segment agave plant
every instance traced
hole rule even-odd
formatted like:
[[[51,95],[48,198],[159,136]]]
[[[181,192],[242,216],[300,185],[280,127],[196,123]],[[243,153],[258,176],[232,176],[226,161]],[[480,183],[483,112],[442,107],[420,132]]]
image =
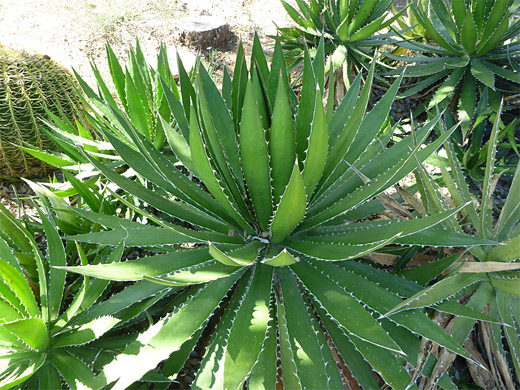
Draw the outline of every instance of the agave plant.
[[[358,382],[365,388],[380,387],[372,369],[393,388],[406,388],[411,382],[403,362],[416,363],[419,344],[417,333],[469,359],[468,353],[420,310],[380,321],[380,315],[410,293],[377,283],[388,274],[369,265],[351,261],[391,243],[428,245],[455,239],[470,246],[487,242],[461,233],[430,229],[461,209],[450,210],[424,218],[399,221],[349,223],[349,219],[373,213],[357,209],[410,172],[448,138],[449,131],[424,149],[422,144],[437,121],[437,117],[400,142],[386,148],[392,133],[386,119],[400,82],[396,82],[371,112],[366,112],[374,71],[374,63],[358,100],[360,75],[336,111],[323,106],[324,56],[312,62],[305,52],[302,95],[299,103],[290,88],[281,47],[277,41],[270,69],[256,36],[249,71],[240,46],[233,79],[225,72],[221,93],[202,65],[193,84],[181,86],[181,100],[166,92],[175,117],[175,127],[162,123],[181,166],[174,165],[128,121],[124,122],[135,149],[106,132],[106,136],[122,159],[148,182],[145,187],[90,157],[91,162],[115,185],[146,202],[153,212],[135,206],[117,194],[120,200],[148,219],[148,224],[73,208],[73,212],[107,229],[68,237],[77,241],[100,245],[157,248],[165,253],[118,263],[65,267],[69,271],[97,278],[122,281],[149,281],[186,290],[172,301],[171,312],[138,336],[96,377],[99,383],[113,383],[113,389],[125,389],[152,369],[174,380],[195,346],[205,345],[203,334],[213,334],[191,388],[241,388],[245,382],[249,388],[275,388],[277,382],[288,388],[342,388],[345,381]],[[439,309],[481,320],[484,315],[451,301]]]
[[[431,99],[431,104],[453,103],[453,112],[457,111],[463,131],[467,133],[471,124],[480,93],[484,87],[488,87],[496,98],[497,104],[500,100],[500,95],[516,91],[520,83],[520,77],[517,64],[520,53],[520,46],[517,39],[520,28],[520,20],[511,23],[510,18],[515,6],[514,0],[495,1],[487,0],[452,1],[451,5],[442,0],[431,0],[428,10],[421,8],[412,2],[411,7],[420,25],[424,27],[434,44],[407,41],[393,41],[396,44],[419,54],[414,56],[389,56],[400,61],[416,64],[407,68],[406,77],[418,77],[419,81],[402,95],[409,96],[436,85],[436,90]],[[397,75],[406,65],[394,71]]]
[[[518,200],[520,196],[520,163],[516,168],[507,199],[501,208],[498,220],[494,223],[493,213],[494,209],[492,195],[496,180],[494,176],[501,108],[500,106],[487,147],[487,160],[480,207],[477,206],[469,191],[462,169],[450,142],[445,143],[451,173],[441,166],[444,181],[455,204],[467,203],[460,226],[454,217],[441,223],[444,229],[459,232],[463,230],[472,231],[480,237],[496,241],[497,245],[472,247],[462,258],[450,268],[456,271],[449,276],[411,296],[391,310],[388,314],[434,305],[448,298],[459,297],[463,294],[473,294],[467,306],[480,311],[489,305],[488,311],[491,316],[498,319],[498,323],[479,323],[479,330],[490,341],[485,343],[485,352],[493,358],[483,365],[492,375],[483,370],[473,370],[474,383],[482,383],[488,380],[498,386],[504,382],[508,388],[515,388],[514,375],[509,371],[508,364],[518,378],[520,371],[520,332],[518,328],[520,321],[520,241],[520,209]],[[439,188],[420,166],[417,171],[421,196],[425,201],[426,210],[430,213],[447,209],[447,204],[439,194]],[[459,343],[467,340],[476,321],[466,318],[458,318],[452,322],[450,332]],[[440,355],[438,364],[427,388],[435,385],[435,379],[448,369],[455,357],[450,351],[443,351]],[[472,225],[466,227],[468,221]]]
[[[300,12],[285,1],[281,0],[289,16],[296,22],[296,27],[278,28],[280,36],[289,64],[290,70],[303,60],[304,54],[304,46],[308,45],[314,54],[318,49],[320,39],[324,38],[324,49],[326,56],[330,55],[332,67],[336,70],[340,69],[338,79],[344,78],[339,84],[343,90],[343,85],[349,86],[359,72],[364,70],[368,72],[376,47],[387,43],[386,36],[383,31],[402,14],[402,11],[390,17],[388,10],[394,0],[350,0],[346,1],[332,0],[312,0],[308,3],[302,0],[297,1]],[[338,95],[343,98],[344,93]]]
[[[0,217],[2,228],[8,238],[0,237],[0,388],[5,389],[13,387],[33,389],[99,388],[95,375],[102,366],[114,358],[114,349],[122,348],[136,338],[137,333],[131,334],[128,325],[133,325],[129,321],[148,309],[160,299],[173,293],[176,289],[147,282],[141,282],[125,288],[105,299],[111,282],[87,277],[67,278],[64,270],[56,267],[67,265],[67,254],[57,230],[52,221],[41,211],[40,216],[47,243],[46,256],[41,253],[32,233],[12,217],[6,209],[0,205]],[[119,261],[123,252],[123,244],[112,250],[95,251],[92,261],[101,263]],[[81,246],[76,245],[81,263],[86,264],[90,261]],[[120,328],[117,333],[109,333],[116,327]],[[33,280],[33,267],[37,276]]]

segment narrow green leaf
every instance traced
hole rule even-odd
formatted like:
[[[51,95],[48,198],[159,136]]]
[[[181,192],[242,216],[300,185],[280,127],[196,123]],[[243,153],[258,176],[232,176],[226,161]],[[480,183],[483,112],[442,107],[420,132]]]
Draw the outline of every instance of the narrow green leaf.
[[[317,259],[337,261],[349,260],[361,257],[382,247],[394,241],[401,234],[399,233],[389,238],[367,244],[332,243],[316,241],[302,240],[301,239],[292,237],[287,240],[287,246],[292,249],[298,252]]]
[[[199,72],[202,88],[201,93],[208,108],[211,116],[211,120],[217,133],[223,153],[229,165],[234,176],[243,189],[242,173],[240,163],[238,145],[232,119],[219,91],[204,67],[200,65]]]
[[[282,379],[284,387],[297,390],[302,389],[295,361],[295,357],[291,348],[291,344],[287,326],[287,318],[285,304],[281,297],[277,296],[277,311],[276,309],[278,330],[277,339],[277,355],[279,355],[281,360],[280,364],[282,368]]]
[[[197,173],[193,162],[191,156],[191,151],[187,141],[182,134],[179,133],[175,130],[172,127],[162,116],[158,116],[164,130],[165,134],[169,144],[176,156],[187,169],[191,172],[195,174]]]
[[[142,279],[142,275],[151,276],[157,276],[174,272],[189,268],[196,265],[203,264],[212,258],[206,248],[198,248],[196,249],[184,250],[158,255],[151,257],[145,257],[134,260],[130,260],[123,262],[82,266],[75,266],[63,267],[68,271],[104,279],[115,280],[135,280]]]
[[[362,304],[334,282],[327,275],[318,272],[305,261],[301,261],[291,266],[305,287],[310,293],[339,325],[344,328],[349,332],[365,341],[397,353],[403,353],[400,349],[388,334],[382,329],[380,325],[365,309]],[[326,285],[326,290],[322,287]]]
[[[328,132],[324,108],[322,101],[322,95],[318,89],[316,93],[314,112],[314,117],[312,122],[308,145],[303,163],[304,168],[302,172],[302,177],[304,184],[307,198],[310,198],[321,177],[326,162],[328,150]]]
[[[217,179],[216,173],[211,166],[209,161],[209,157],[205,149],[202,137],[197,121],[196,114],[192,106],[191,108],[190,121],[190,143],[193,161],[200,178],[207,187],[210,192],[228,212],[231,217],[243,228],[248,232],[253,233],[252,230],[244,219],[232,205],[229,199]]]
[[[460,34],[462,43],[466,49],[466,53],[470,54],[474,52],[475,50],[477,39],[477,31],[473,17],[472,12],[467,12],[462,29]]]
[[[205,324],[213,311],[217,308],[220,301],[236,281],[239,275],[237,274],[210,283],[193,291],[191,299],[174,314],[170,314],[153,325],[144,332],[140,334],[135,342],[130,343],[114,361],[104,367],[102,375],[108,383],[117,380],[114,389],[125,389],[134,382],[138,380],[148,371],[155,368],[160,362],[164,360],[173,352],[179,349],[186,340],[190,338],[192,334]]]
[[[253,278],[247,294],[238,311],[229,337],[224,368],[225,374],[224,383],[224,389],[233,389],[238,388],[250,372],[256,362],[263,347],[270,318],[269,308],[270,304],[271,286],[273,274],[272,268],[259,264],[255,266]]]
[[[406,310],[430,306],[443,301],[459,291],[475,283],[488,280],[486,274],[458,274],[446,278],[429,287],[424,290],[417,293],[392,309],[384,314],[387,316]]]
[[[73,390],[78,390],[87,388],[90,389],[97,389],[102,387],[105,383],[94,376],[94,374],[87,364],[77,357],[73,355],[66,349],[61,348],[55,350],[49,355],[49,359],[59,372],[65,381],[68,387]]]
[[[340,378],[337,369],[333,378],[328,377],[328,373],[326,369],[326,363],[332,356],[329,348],[321,348],[325,342],[323,333],[317,327],[316,321],[313,317],[311,310],[302,298],[302,295],[292,272],[287,268],[281,268],[277,270],[280,279],[281,293],[283,298],[287,323],[288,339],[296,367],[298,378],[302,388],[316,389],[328,387],[329,381],[334,384]]]
[[[293,167],[292,173],[290,177],[289,182],[282,196],[279,204],[272,221],[270,230],[272,231],[271,242],[276,244],[284,240],[301,221],[305,215],[306,209],[306,197],[304,184],[299,169],[297,160]]]
[[[494,77],[493,72],[486,67],[483,62],[476,58],[471,58],[471,72],[475,77],[479,81],[493,90],[495,89],[494,84]]]
[[[264,232],[268,230],[268,222],[272,215],[272,206],[268,152],[265,134],[259,115],[251,82],[249,82],[247,86],[244,102],[240,127],[240,151],[242,166],[248,189],[252,199],[257,217],[260,227]]]
[[[49,297],[48,300],[49,320],[55,320],[59,315],[61,303],[65,287],[66,272],[58,267],[66,266],[66,254],[60,237],[56,229],[49,220],[46,215],[39,211],[39,215],[43,225],[48,247],[46,256],[47,260],[49,277],[48,282],[49,283],[48,290]]]
[[[0,284],[0,297],[5,299],[21,313],[29,317],[36,317],[40,315],[40,311],[33,293],[22,273],[10,264],[0,258],[0,277],[2,282]]]
[[[294,164],[295,158],[295,136],[289,99],[286,93],[285,87],[283,82],[278,82],[278,84],[272,117],[272,123],[269,135],[269,152],[270,158],[274,205],[277,205],[289,181]]]
[[[100,337],[115,326],[121,319],[109,316],[100,317],[75,329],[60,334],[53,338],[53,347],[55,348],[70,345],[70,346],[79,345],[83,345]]]
[[[399,271],[395,273],[408,279],[422,285],[425,285],[429,282],[434,279],[438,276],[454,263],[460,256],[457,254],[448,256],[417,267]]]
[[[144,134],[149,141],[153,141],[153,134],[152,129],[149,128],[146,113],[144,107],[145,106],[141,100],[138,92],[130,74],[127,73],[125,79],[128,103],[128,113],[136,129],[143,134]]]
[[[302,89],[300,95],[300,101],[298,107],[298,112],[296,118],[295,126],[296,134],[295,138],[296,142],[296,151],[299,161],[304,161],[305,157],[305,152],[308,147],[308,140],[313,119],[316,94],[315,95],[316,85],[316,81],[313,72],[311,60],[307,46],[304,46],[304,61],[302,77]]]

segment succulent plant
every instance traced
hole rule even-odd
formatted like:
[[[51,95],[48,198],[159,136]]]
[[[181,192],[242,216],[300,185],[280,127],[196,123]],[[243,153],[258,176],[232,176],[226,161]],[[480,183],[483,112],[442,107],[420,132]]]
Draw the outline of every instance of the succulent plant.
[[[397,56],[388,55],[406,64],[395,70],[394,74],[399,74],[406,67],[405,77],[415,77],[419,80],[405,91],[402,96],[408,96],[423,90],[434,89],[434,93],[430,100],[430,105],[451,103],[453,112],[457,112],[464,133],[468,132],[474,119],[474,115],[480,95],[484,87],[488,87],[490,98],[493,97],[497,107],[501,96],[517,92],[520,85],[518,61],[520,54],[520,44],[518,40],[520,29],[520,20],[512,21],[510,17],[516,4],[514,0],[466,0],[448,2],[443,0],[430,0],[428,9],[411,2],[412,10],[420,25],[426,30],[432,43],[424,43],[407,40],[400,41],[394,40],[395,44],[415,52],[417,55]]]
[[[31,177],[44,174],[52,168],[18,147],[21,146],[30,146],[43,150],[56,150],[56,146],[44,132],[45,125],[41,119],[49,119],[48,112],[66,117],[73,122],[77,116],[75,108],[81,104],[79,96],[67,70],[45,55],[33,54],[0,48],[0,176],[17,177]]]
[[[416,332],[469,359],[469,354],[449,337],[423,312],[381,320],[379,315],[412,292],[393,288],[398,278],[363,262],[351,261],[391,243],[424,245],[456,242],[474,245],[484,242],[477,238],[430,228],[455,214],[458,208],[421,219],[354,223],[356,218],[373,213],[364,203],[380,194],[437,149],[448,136],[449,132],[424,148],[420,148],[439,117],[433,119],[404,140],[388,146],[393,131],[386,119],[400,82],[396,82],[371,112],[366,112],[374,71],[373,65],[358,100],[361,74],[334,113],[330,104],[323,106],[324,56],[311,63],[309,53],[305,52],[301,100],[297,100],[289,85],[280,43],[276,44],[271,69],[256,36],[249,70],[240,46],[233,79],[225,72],[221,93],[201,65],[194,81],[180,75],[181,97],[165,92],[175,120],[174,127],[163,121],[167,139],[180,164],[156,148],[130,121],[121,121],[133,142],[130,146],[108,132],[104,133],[122,159],[143,178],[144,186],[90,157],[91,162],[115,185],[143,201],[141,208],[114,192],[123,203],[146,218],[148,224],[74,208],[69,210],[105,229],[66,238],[95,245],[147,247],[163,253],[126,262],[65,267],[69,271],[97,278],[125,281],[148,281],[175,288],[186,287],[171,301],[170,312],[145,331],[98,374],[99,382],[113,383],[113,389],[125,389],[153,369],[174,381],[195,345],[205,345],[203,334],[213,334],[191,388],[240,388],[246,381],[248,388],[275,388],[276,381],[288,388],[343,388],[342,380],[358,382],[365,388],[379,387],[372,369],[394,388],[405,388],[411,383],[404,362],[415,365],[419,343]],[[462,306],[453,301],[450,307],[439,308],[458,314]],[[471,317],[482,318],[481,312],[469,311]],[[394,279],[378,285],[387,276]],[[442,383],[451,383],[446,375]]]
[[[358,73],[363,72],[367,73],[373,59],[377,60],[379,67],[386,69],[391,68],[384,63],[378,61],[375,52],[378,47],[387,43],[386,39],[389,35],[386,30],[403,12],[399,12],[393,15],[388,11],[393,0],[297,0],[299,11],[292,7],[287,1],[281,0],[282,4],[296,25],[290,27],[278,28],[289,70],[303,61],[305,44],[309,47],[309,51],[314,55],[320,55],[318,51],[323,50],[336,74],[334,81],[337,99],[341,99]],[[323,40],[322,48],[319,41]]]
[[[123,246],[93,252],[87,256],[81,246],[77,245],[75,256],[65,249],[52,219],[39,210],[46,242],[45,255],[41,253],[33,233],[17,221],[12,219],[9,212],[0,203],[0,222],[9,239],[0,238],[0,389],[8,389],[14,387],[24,389],[59,389],[98,388],[96,374],[102,366],[115,358],[115,349],[124,347],[139,335],[131,328],[140,314],[147,319],[143,313],[163,297],[173,294],[176,289],[147,282],[126,286],[118,291],[111,290],[109,281],[80,276],[72,279],[68,278],[65,271],[56,267],[77,261],[87,265],[89,259],[101,263],[119,261],[123,253]],[[25,258],[20,258],[19,247],[24,247]],[[120,328],[116,334],[110,332],[116,327]],[[32,272],[29,268],[37,269],[35,278]]]
[[[479,330],[489,341],[484,348],[488,356],[486,370],[475,370],[472,374],[476,384],[480,379],[496,385],[507,383],[508,388],[514,388],[514,377],[520,375],[520,291],[520,209],[518,200],[520,196],[520,163],[516,166],[506,201],[500,206],[493,206],[493,192],[496,184],[495,167],[495,158],[500,130],[499,126],[502,109],[502,104],[495,117],[490,138],[485,147],[487,149],[484,180],[480,203],[468,190],[467,179],[464,175],[451,142],[446,142],[445,146],[448,162],[447,167],[442,167],[443,184],[449,191],[449,198],[457,205],[468,204],[463,210],[459,221],[454,217],[441,223],[444,229],[456,232],[469,231],[480,237],[495,241],[496,245],[473,246],[459,258],[455,257],[444,268],[452,264],[449,275],[417,292],[387,313],[388,314],[434,305],[449,299],[458,299],[463,295],[470,297],[466,306],[479,311],[488,306],[489,315],[494,317],[495,321],[478,323]],[[439,187],[431,178],[424,168],[419,165],[417,172],[418,183],[426,213],[435,213],[448,209],[447,201],[440,195]],[[463,317],[452,321],[450,332],[457,341],[462,342],[468,339],[476,321]],[[448,370],[456,356],[449,351],[443,350],[434,371],[438,377]],[[428,386],[435,386],[436,382],[433,376]],[[486,381],[487,370],[494,372]],[[493,212],[498,209],[498,218],[493,217]],[[447,129],[441,127],[441,133]]]

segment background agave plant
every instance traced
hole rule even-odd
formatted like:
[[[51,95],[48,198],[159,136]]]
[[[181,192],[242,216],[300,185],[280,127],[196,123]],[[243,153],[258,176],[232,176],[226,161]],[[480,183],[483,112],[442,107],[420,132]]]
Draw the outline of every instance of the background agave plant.
[[[520,348],[518,326],[520,315],[520,211],[518,200],[520,196],[520,164],[516,167],[507,199],[499,211],[498,221],[493,216],[494,204],[492,195],[499,175],[495,176],[495,156],[497,152],[501,106],[495,119],[491,137],[487,145],[487,155],[486,168],[480,206],[469,191],[464,174],[450,141],[445,144],[450,171],[441,166],[442,176],[450,194],[450,198],[458,205],[466,203],[460,223],[454,217],[441,223],[444,229],[460,232],[464,230],[473,233],[478,236],[496,241],[498,245],[474,246],[459,259],[454,258],[451,266],[456,272],[434,284],[418,292],[394,308],[389,313],[401,312],[408,309],[430,306],[451,298],[468,294],[470,298],[467,306],[480,311],[488,306],[488,313],[495,318],[497,322],[479,322],[478,327],[480,335],[486,341],[482,347],[484,355],[489,355],[488,359],[479,359],[485,370],[477,369],[470,362],[472,376],[475,383],[489,387],[491,383],[498,387],[515,388],[515,372],[517,379],[520,372]],[[439,187],[420,166],[417,173],[421,195],[426,211],[430,213],[447,209],[446,201],[439,195]],[[476,321],[466,318],[458,318],[450,323],[450,332],[456,340],[471,345],[476,337],[469,337]],[[455,355],[448,351],[442,351],[431,379],[425,388],[429,389],[436,385],[435,377],[442,375],[455,359]],[[473,346],[474,354],[477,349]]]
[[[118,173],[90,157],[91,163],[116,185],[147,203],[148,208],[139,208],[114,193],[126,205],[147,218],[147,224],[75,208],[72,212],[108,229],[66,238],[90,244],[152,248],[163,253],[122,262],[65,267],[69,271],[104,279],[124,281],[148,281],[181,290],[172,299],[169,313],[137,337],[95,378],[98,384],[115,383],[113,389],[125,389],[154,368],[173,381],[196,346],[206,346],[208,333],[212,335],[191,388],[237,388],[243,386],[273,388],[277,382],[289,388],[342,388],[345,381],[359,382],[365,388],[380,387],[371,369],[394,388],[414,387],[403,363],[417,364],[418,334],[470,359],[467,352],[420,310],[408,315],[381,317],[411,291],[378,284],[388,274],[367,264],[346,261],[358,258],[390,243],[427,245],[454,239],[471,246],[487,242],[456,232],[431,231],[431,227],[451,217],[459,208],[420,219],[374,223],[345,223],[362,204],[405,176],[444,142],[450,131],[425,148],[420,148],[438,119],[429,122],[408,137],[386,149],[391,133],[386,118],[400,82],[396,82],[370,113],[366,112],[374,71],[374,63],[358,100],[359,75],[335,113],[331,103],[323,107],[324,56],[311,63],[309,53],[305,53],[302,94],[299,103],[289,85],[280,43],[276,47],[270,70],[257,37],[249,71],[240,47],[233,79],[225,72],[221,93],[201,65],[194,83],[181,77],[181,99],[164,90],[176,122],[174,128],[163,121],[165,132],[182,167],[173,163],[127,120],[121,120],[135,148],[108,133],[104,134],[124,161],[149,182],[144,186]],[[488,318],[453,301],[438,309],[476,319]],[[450,385],[450,379],[444,375],[443,384]]]
[[[520,53],[520,47],[517,39],[520,28],[520,20],[510,22],[511,13],[518,4],[513,0],[496,1],[488,0],[453,1],[449,4],[442,0],[431,0],[427,11],[412,2],[411,7],[418,21],[426,30],[434,44],[409,41],[401,41],[393,40],[395,44],[419,54],[414,56],[389,56],[400,61],[416,64],[407,68],[406,77],[419,77],[419,81],[402,95],[409,96],[434,85],[438,86],[431,99],[431,105],[436,104],[452,103],[453,111],[458,113],[462,130],[467,133],[471,125],[479,97],[484,87],[488,87],[490,96],[495,98],[493,106],[497,108],[500,101],[500,95],[514,92],[518,89],[520,82],[517,63]],[[406,64],[394,71],[398,75]]]
[[[34,238],[34,234],[13,218],[5,208],[0,205],[1,230],[7,237],[0,237],[0,388],[7,389],[13,387],[33,389],[99,388],[95,375],[103,365],[114,359],[114,349],[123,348],[137,337],[136,322],[147,308],[153,315],[153,305],[161,299],[172,294],[174,290],[154,283],[142,282],[113,292],[107,298],[112,282],[87,277],[67,278],[64,270],[58,268],[79,257],[82,264],[120,261],[124,245],[87,254],[80,245],[74,247],[77,251],[75,256],[65,249],[52,219],[40,212],[43,228],[47,243],[45,255],[41,253]],[[110,332],[117,327],[118,332]]]
[[[313,56],[319,48],[320,39],[324,39],[324,51],[326,56],[330,56],[330,60],[334,70],[339,70],[336,75],[336,93],[341,99],[357,74],[363,71],[368,72],[377,47],[386,43],[386,35],[382,33],[402,12],[390,16],[388,10],[393,0],[348,0],[344,1],[336,0],[329,1],[321,0],[314,0],[307,2],[303,0],[297,1],[300,12],[283,0],[280,1],[296,24],[296,27],[278,28],[280,37],[289,65],[290,70],[302,61],[304,56],[304,46],[308,45]],[[389,68],[383,63],[378,64],[385,68]]]

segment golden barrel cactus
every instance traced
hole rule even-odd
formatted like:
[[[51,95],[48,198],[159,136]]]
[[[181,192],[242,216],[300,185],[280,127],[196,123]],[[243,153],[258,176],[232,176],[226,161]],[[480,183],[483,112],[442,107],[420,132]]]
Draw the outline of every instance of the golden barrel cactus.
[[[31,54],[0,47],[0,176],[15,177],[32,177],[42,175],[50,171],[52,167],[23,151],[17,146],[27,144],[43,150],[57,150],[56,145],[48,138],[43,129],[46,125],[41,119],[48,118],[47,110],[57,115],[64,115],[70,120],[74,121],[76,117],[75,107],[79,107],[81,103],[68,71],[45,55]]]

